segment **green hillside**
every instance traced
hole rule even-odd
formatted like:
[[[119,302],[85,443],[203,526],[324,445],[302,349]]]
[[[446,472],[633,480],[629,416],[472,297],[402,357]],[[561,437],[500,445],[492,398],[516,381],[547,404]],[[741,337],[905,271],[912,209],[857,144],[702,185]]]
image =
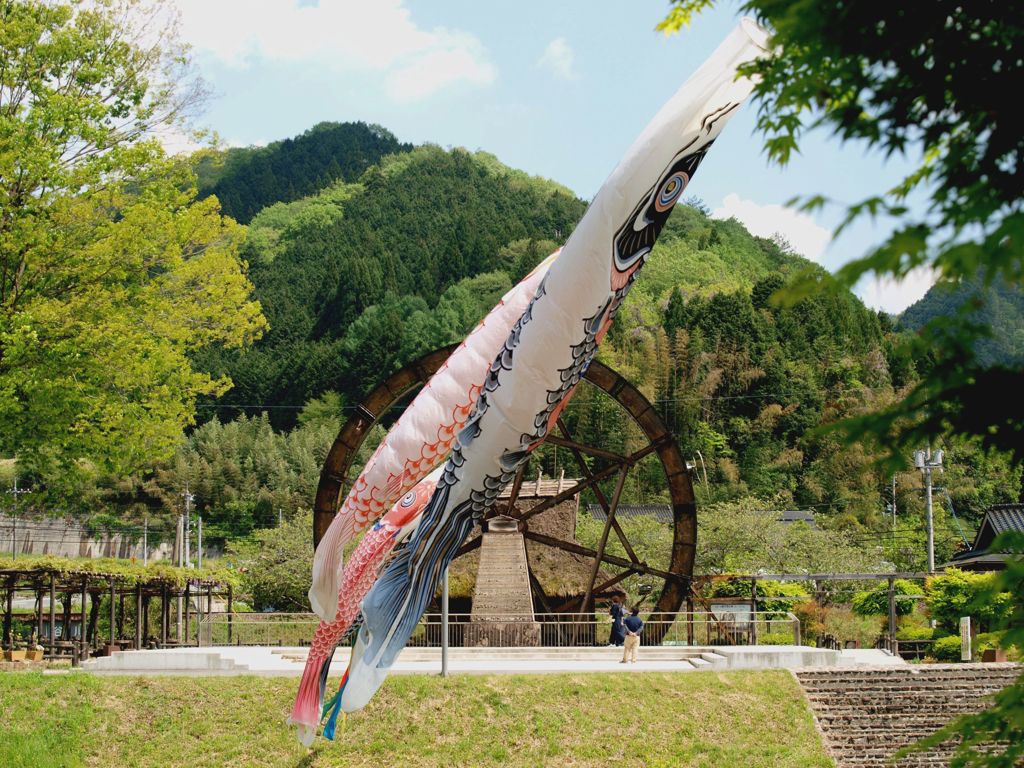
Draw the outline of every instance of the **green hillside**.
[[[358,176],[331,183],[314,194],[289,201],[283,192],[251,218],[244,255],[270,329],[249,351],[209,349],[195,355],[199,366],[234,383],[224,397],[201,404],[199,422],[174,459],[137,478],[98,478],[79,494],[80,503],[119,518],[175,512],[187,480],[213,540],[241,537],[310,505],[324,456],[350,409],[391,372],[427,351],[461,340],[516,280],[567,239],[586,206],[562,185],[506,167],[490,154],[427,145],[381,158]],[[917,363],[897,350],[901,331],[848,292],[818,294],[789,307],[778,306],[771,297],[798,273],[819,268],[772,240],[752,236],[739,222],[712,219],[698,199],[677,207],[600,351],[601,358],[640,387],[673,430],[685,457],[701,465],[696,490],[699,505],[736,504],[745,509],[811,508],[824,526],[859,530],[872,555],[914,569],[924,549],[916,543],[923,502],[910,482],[900,485],[898,502],[905,532],[891,537],[885,512],[892,477],[880,475],[869,448],[845,448],[821,426],[882,405],[918,378]],[[1021,480],[999,457],[985,457],[973,445],[957,445],[947,452],[947,487],[959,516],[975,520],[989,503],[1012,500]],[[642,436],[608,399],[583,386],[563,416],[576,438],[619,452],[634,451]],[[651,456],[630,473],[622,498],[627,502],[664,502],[665,486],[660,465]],[[532,457],[528,475],[578,472],[567,452],[545,444]],[[959,538],[946,510],[937,511],[939,558],[952,554]],[[363,449],[367,455],[384,431],[377,429]]]
[[[271,331],[248,352],[207,354],[201,361],[212,373],[229,375],[236,385],[219,404],[266,405],[272,427],[292,429],[301,405],[330,391],[338,391],[344,404],[356,403],[388,374],[426,351],[461,339],[517,279],[567,237],[585,205],[562,186],[509,169],[490,155],[423,146],[370,167],[356,183],[339,183],[310,198],[266,207],[251,220],[245,256]],[[859,519],[875,514],[878,490],[858,475],[867,456],[838,480],[834,449],[808,433],[823,421],[847,414],[913,373],[907,361],[889,360],[892,345],[879,318],[850,293],[816,296],[786,310],[771,304],[770,296],[810,263],[767,239],[752,236],[739,222],[712,220],[698,200],[677,208],[600,354],[640,386],[674,428],[686,453],[701,453],[721,494],[752,493],[788,504],[836,505]],[[583,393],[566,416],[582,436],[610,447],[623,447],[637,436],[629,425],[600,416],[605,405]],[[662,486],[656,465],[626,493],[635,500],[657,500]],[[538,454],[539,469],[555,472],[558,459],[551,451]],[[222,421],[242,413],[227,406],[215,410]]]
[[[554,239],[568,232],[585,208],[565,187],[506,168],[490,156],[426,146],[392,157],[369,169],[356,184],[339,184],[310,199],[267,207],[252,220],[246,253],[257,296],[270,323],[270,332],[247,354],[210,355],[202,361],[212,370],[230,375],[236,385],[227,402],[299,404],[332,388],[353,399],[373,387],[383,373],[419,354],[462,337],[511,285],[511,281],[555,247]],[[295,413],[273,412],[274,424],[291,426]]]
[[[983,366],[997,365],[1020,366],[1024,361],[1024,294],[1003,284],[985,285],[980,279],[956,283],[938,282],[917,302],[906,309],[900,319],[900,326],[915,332],[935,318],[951,316],[961,310],[974,308],[973,316],[976,321],[990,329],[990,336],[977,342],[976,353]]]
[[[262,148],[232,148],[220,153],[203,153],[195,164],[201,196],[217,195],[224,213],[247,224],[258,211],[276,202],[289,202],[314,194],[338,181],[356,179],[371,165],[377,163],[386,155],[410,150],[413,146],[400,143],[390,132],[378,125],[323,122],[296,137],[274,142]]]

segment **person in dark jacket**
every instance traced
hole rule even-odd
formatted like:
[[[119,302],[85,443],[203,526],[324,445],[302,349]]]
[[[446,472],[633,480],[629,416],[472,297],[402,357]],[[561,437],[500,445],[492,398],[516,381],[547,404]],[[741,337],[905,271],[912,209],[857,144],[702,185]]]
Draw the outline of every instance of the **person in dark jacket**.
[[[633,607],[628,617],[624,621],[624,628],[626,635],[624,641],[624,653],[621,663],[629,662],[634,663],[637,661],[637,650],[640,644],[640,639],[644,623],[639,617],[639,607]]]
[[[625,611],[617,594],[612,597],[612,605],[610,606],[609,613],[612,619],[612,627],[609,642],[609,646],[622,646],[626,635],[624,630],[623,619],[625,615]]]

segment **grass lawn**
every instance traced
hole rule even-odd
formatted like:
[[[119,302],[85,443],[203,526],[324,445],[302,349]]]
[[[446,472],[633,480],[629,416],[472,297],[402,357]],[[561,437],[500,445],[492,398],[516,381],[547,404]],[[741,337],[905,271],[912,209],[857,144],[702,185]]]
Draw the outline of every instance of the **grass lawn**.
[[[641,766],[769,767],[830,766],[797,683],[786,671],[668,674],[661,673],[511,676],[392,677],[365,711],[349,718],[335,742],[319,740],[311,751],[302,747],[284,724],[298,680],[287,678],[96,677],[85,674],[43,676],[38,673],[0,673],[0,766],[7,768],[97,766],[219,768],[223,766],[277,766],[299,768],[358,766],[603,766],[613,763]]]

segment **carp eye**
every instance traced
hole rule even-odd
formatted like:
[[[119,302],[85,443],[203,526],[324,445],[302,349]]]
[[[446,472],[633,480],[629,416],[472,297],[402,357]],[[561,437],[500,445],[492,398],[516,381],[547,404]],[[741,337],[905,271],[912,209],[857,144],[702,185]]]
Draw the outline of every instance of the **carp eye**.
[[[679,171],[670,176],[664,183],[658,193],[654,203],[655,209],[659,212],[664,212],[670,209],[676,202],[685,188],[689,180],[686,173]]]
[[[416,498],[416,494],[415,491],[410,491],[404,496],[400,502],[401,507],[408,507],[412,505]]]

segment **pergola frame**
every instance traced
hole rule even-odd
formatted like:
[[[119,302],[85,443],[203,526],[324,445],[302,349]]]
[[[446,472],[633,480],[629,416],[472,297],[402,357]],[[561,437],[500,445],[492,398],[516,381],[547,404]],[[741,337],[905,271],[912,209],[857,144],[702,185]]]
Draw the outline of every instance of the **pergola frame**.
[[[119,648],[170,647],[196,644],[191,640],[190,622],[194,616],[196,622],[211,611],[214,596],[227,598],[229,616],[233,606],[232,584],[203,576],[187,579],[185,583],[159,576],[141,579],[118,573],[68,571],[50,567],[19,568],[14,562],[0,570],[0,592],[3,596],[3,624],[0,640],[7,651],[14,647],[13,624],[14,619],[13,602],[18,593],[27,593],[35,598],[33,635],[44,648],[47,658],[71,655],[74,660],[87,658],[93,650],[101,649],[106,645]],[[102,643],[97,631],[86,625],[86,605],[89,598],[93,600],[94,611],[103,597],[109,597],[110,627],[106,643]],[[59,618],[64,617],[64,631],[68,633],[71,602],[77,597],[81,602],[81,630],[77,640],[57,639],[54,629]],[[152,598],[160,599],[160,613],[157,632],[150,633],[149,609]],[[44,601],[48,597],[48,641],[43,644]],[[186,606],[182,617],[172,610],[172,603],[180,599]],[[130,617],[134,630],[131,636],[126,636],[125,627]],[[192,598],[198,598],[198,611],[191,611]],[[58,615],[58,600],[65,605]]]

